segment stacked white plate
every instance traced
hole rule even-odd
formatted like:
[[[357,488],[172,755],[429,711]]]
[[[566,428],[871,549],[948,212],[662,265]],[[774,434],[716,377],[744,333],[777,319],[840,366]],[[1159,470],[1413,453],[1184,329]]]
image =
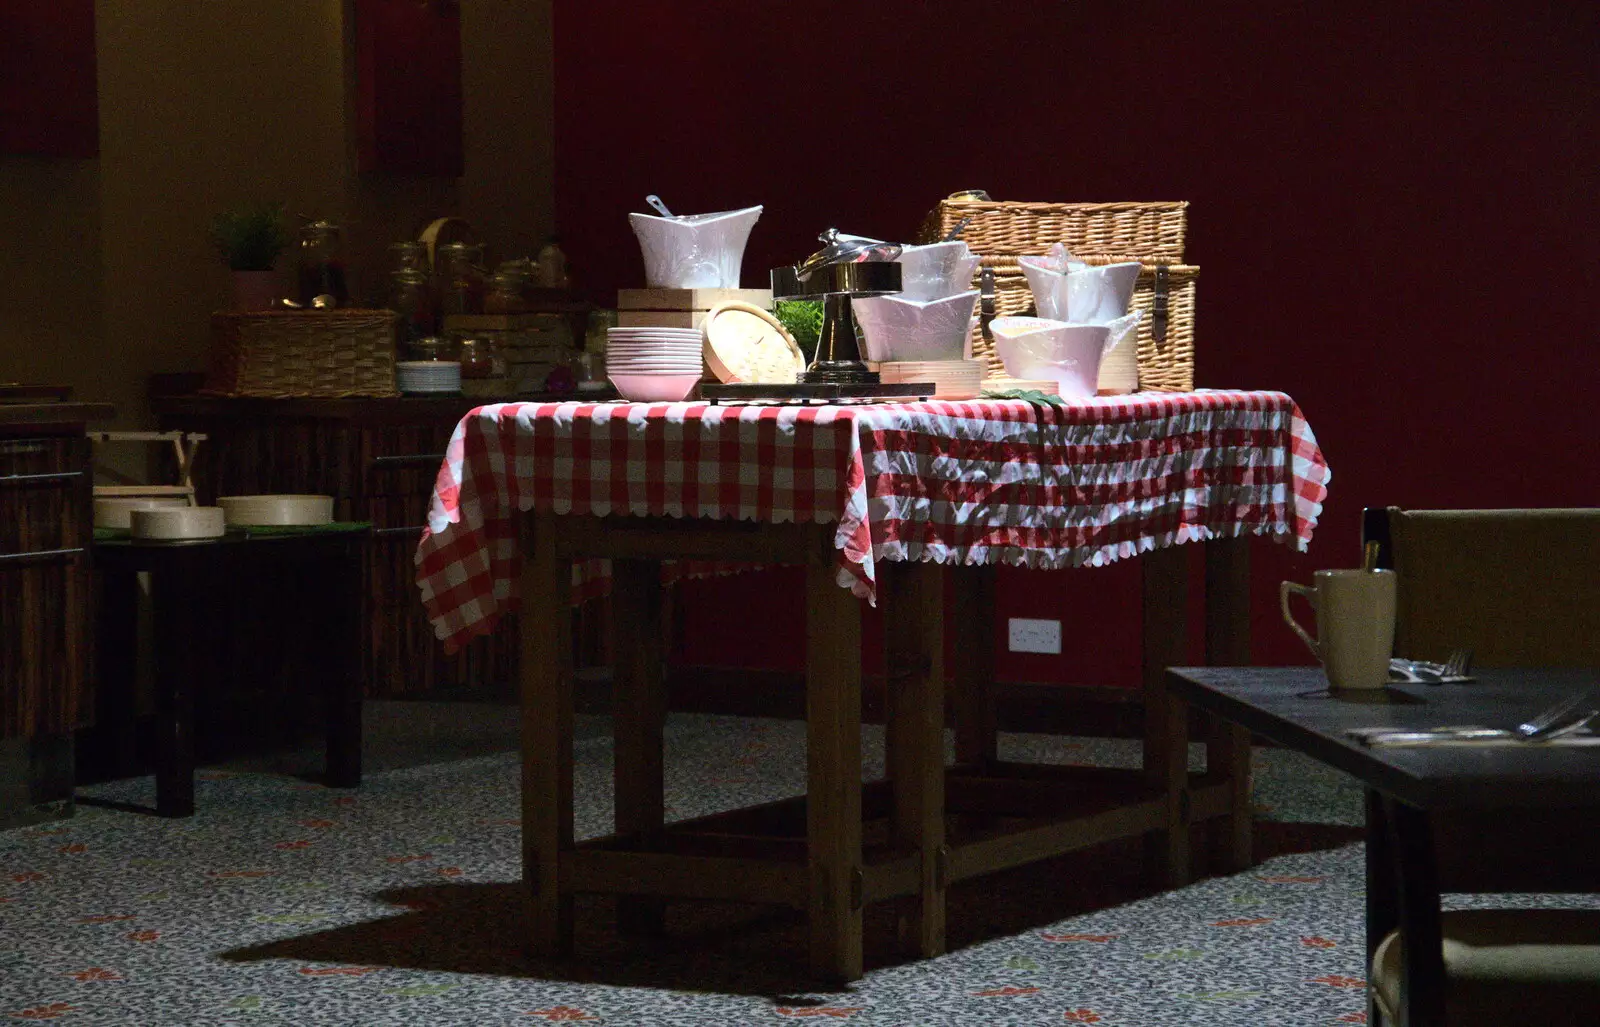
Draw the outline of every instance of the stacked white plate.
[[[939,399],[962,400],[977,398],[982,390],[983,362],[972,360],[947,360],[943,361],[906,361],[886,362],[876,365],[882,380],[885,384],[931,382],[935,385],[934,397]]]
[[[459,362],[447,361],[403,361],[396,364],[396,387],[400,392],[408,394],[456,393],[461,392],[461,374]]]
[[[702,332],[696,328],[642,327],[613,327],[608,330],[606,361],[607,375],[624,399],[639,402],[674,402],[684,400],[700,381],[703,373]]]

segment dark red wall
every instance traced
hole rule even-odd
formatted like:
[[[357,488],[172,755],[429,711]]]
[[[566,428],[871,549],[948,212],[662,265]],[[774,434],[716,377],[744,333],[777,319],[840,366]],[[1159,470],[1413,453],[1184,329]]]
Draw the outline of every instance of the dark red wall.
[[[822,227],[905,239],[940,195],[980,186],[998,198],[1065,200],[1189,199],[1189,262],[1199,264],[1198,371],[1203,386],[1283,389],[1301,402],[1334,469],[1330,501],[1311,554],[1293,560],[1273,546],[1257,547],[1257,652],[1263,659],[1300,661],[1304,654],[1275,620],[1276,581],[1353,561],[1362,506],[1594,505],[1597,501],[1597,200],[1600,7],[1590,2],[1524,4],[1471,0],[1458,3],[917,2],[775,4],[733,0],[647,5],[605,0],[571,0],[556,7],[557,222],[578,276],[598,300],[642,281],[642,267],[625,216],[654,191],[682,213],[765,203],[745,259],[746,284],[810,251]],[[1137,570],[1131,566],[1069,575],[1009,575],[1005,615],[1063,616],[1079,640],[1075,659],[1013,658],[1001,673],[1040,680],[1132,682],[1136,660]],[[796,618],[799,599],[754,581],[690,587],[691,629],[721,631],[717,645],[692,643],[691,657],[770,663],[790,659],[799,635],[767,624]]]
[[[92,158],[98,155],[98,121],[94,5],[93,0],[0,0],[0,154],[25,154],[69,158]]]

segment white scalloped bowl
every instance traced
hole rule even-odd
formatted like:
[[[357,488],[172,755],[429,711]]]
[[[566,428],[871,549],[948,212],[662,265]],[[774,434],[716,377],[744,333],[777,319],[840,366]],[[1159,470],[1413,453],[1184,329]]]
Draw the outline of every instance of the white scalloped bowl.
[[[639,241],[645,266],[647,286],[657,288],[739,288],[743,255],[748,238],[763,209],[758,206],[706,214],[665,217],[635,213],[629,215],[630,223]]]
[[[941,299],[966,292],[972,288],[972,278],[982,257],[973,254],[965,242],[957,241],[904,246],[898,261],[901,265],[902,287],[899,295],[904,299],[925,301]]]
[[[1136,262],[1088,266],[1064,274],[1040,265],[1035,259],[1023,258],[1018,261],[1028,281],[1040,317],[1080,324],[1104,324],[1126,315],[1142,265]]]
[[[866,359],[879,362],[963,360],[973,312],[980,293],[976,289],[956,295],[929,301],[919,301],[894,295],[860,298],[853,301],[851,307],[861,328]]]
[[[1110,341],[1110,326],[1069,324],[1051,319],[1027,317],[1005,317],[994,320],[990,326],[997,352],[1011,378],[1028,380],[1051,380],[1057,382],[1063,399],[1088,399],[1097,394],[1099,367]]]
[[[333,516],[333,497],[324,495],[271,494],[219,497],[216,504],[224,510],[229,525],[245,527],[256,526],[311,526],[331,523]]]

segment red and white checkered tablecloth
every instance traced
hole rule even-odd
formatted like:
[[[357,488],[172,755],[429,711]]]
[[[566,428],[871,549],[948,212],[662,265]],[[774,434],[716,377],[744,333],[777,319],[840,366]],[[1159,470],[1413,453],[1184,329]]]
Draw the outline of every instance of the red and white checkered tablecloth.
[[[417,581],[437,634],[451,649],[489,629],[514,598],[518,566],[516,513],[536,508],[561,514],[637,515],[837,524],[838,581],[871,601],[878,560],[926,560],[957,564],[999,563],[1041,570],[1099,564],[1187,541],[1257,533],[1306,548],[1317,522],[1330,474],[1309,426],[1292,398],[1277,392],[1204,391],[1108,397],[1062,406],[1014,400],[837,406],[724,406],[703,404],[498,403],[473,410],[458,425],[437,479],[427,528],[416,555]]]

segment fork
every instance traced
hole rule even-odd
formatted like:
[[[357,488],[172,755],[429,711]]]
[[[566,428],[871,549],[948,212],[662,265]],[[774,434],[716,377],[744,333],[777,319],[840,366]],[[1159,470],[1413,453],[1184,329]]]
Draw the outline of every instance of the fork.
[[[1409,679],[1435,685],[1447,682],[1457,682],[1467,680],[1472,660],[1472,649],[1460,648],[1452,651],[1446,662],[1442,664],[1394,658],[1390,662],[1390,670],[1405,676]]]
[[[1524,741],[1546,741],[1577,731],[1600,713],[1600,702],[1592,689],[1584,689],[1552,705],[1516,727],[1514,731],[1515,736]]]

